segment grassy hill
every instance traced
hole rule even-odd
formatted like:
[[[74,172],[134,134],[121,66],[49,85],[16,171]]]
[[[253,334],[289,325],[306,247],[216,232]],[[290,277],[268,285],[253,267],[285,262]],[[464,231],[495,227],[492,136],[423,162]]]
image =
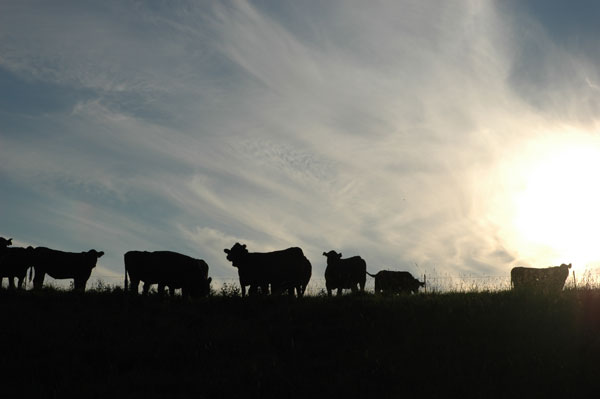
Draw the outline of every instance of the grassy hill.
[[[462,395],[494,397],[578,395],[596,388],[600,369],[600,290],[569,290],[556,297],[517,295],[511,292],[433,294],[386,298],[371,295],[293,299],[288,297],[246,298],[218,295],[192,302],[181,298],[131,297],[116,288],[79,294],[55,290],[16,292],[0,291],[0,326],[2,389],[8,396],[53,397],[72,395],[91,397],[255,397],[397,397],[409,394],[432,396]]]

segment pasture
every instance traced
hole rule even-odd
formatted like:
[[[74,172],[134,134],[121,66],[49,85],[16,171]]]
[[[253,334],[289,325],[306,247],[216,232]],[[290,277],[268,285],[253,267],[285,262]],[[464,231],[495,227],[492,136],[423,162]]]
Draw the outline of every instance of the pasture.
[[[425,397],[455,395],[498,397],[582,395],[595,388],[600,369],[600,289],[567,289],[558,296],[522,295],[508,291],[432,293],[397,297],[379,297],[369,294],[328,298],[317,294],[303,298],[275,297],[239,298],[234,286],[228,286],[207,298],[192,300],[154,296],[132,298],[120,289],[100,285],[84,294],[49,288],[37,292],[0,290],[1,338],[4,345],[0,359],[5,397],[58,397],[84,394],[88,397],[190,397],[205,398],[242,397],[398,397],[413,393]]]

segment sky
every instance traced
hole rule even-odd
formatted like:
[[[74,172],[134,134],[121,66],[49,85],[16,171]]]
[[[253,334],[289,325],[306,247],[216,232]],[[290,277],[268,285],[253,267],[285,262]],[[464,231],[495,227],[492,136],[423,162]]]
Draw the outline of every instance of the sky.
[[[307,1],[19,1],[2,1],[0,16],[0,236],[13,238],[14,246],[34,245],[74,252],[104,250],[93,275],[114,284],[122,282],[124,253],[129,250],[173,250],[207,261],[214,281],[232,281],[238,276],[222,250],[244,242],[250,251],[261,252],[300,246],[312,264],[314,285],[322,281],[326,260],[322,253],[334,249],[346,257],[361,255],[370,270],[408,270],[416,276],[431,273],[507,276],[514,265],[541,267],[572,262],[580,271],[600,261],[597,245],[600,161],[600,133],[597,117],[600,106],[600,5],[593,1]]]

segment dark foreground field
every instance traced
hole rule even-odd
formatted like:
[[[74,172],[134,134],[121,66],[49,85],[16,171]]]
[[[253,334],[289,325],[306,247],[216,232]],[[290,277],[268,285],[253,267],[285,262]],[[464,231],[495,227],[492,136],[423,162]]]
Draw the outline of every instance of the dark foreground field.
[[[437,294],[383,299],[371,296],[332,298],[312,297],[296,300],[287,297],[247,299],[217,296],[198,301],[162,298],[155,296],[130,298],[119,291],[89,292],[84,295],[58,291],[12,293],[0,291],[1,396],[54,397],[182,397],[209,398],[232,397],[400,397],[411,394],[432,398],[457,394],[480,397],[577,396],[600,390],[600,291],[567,291],[556,297],[522,297],[509,292]]]

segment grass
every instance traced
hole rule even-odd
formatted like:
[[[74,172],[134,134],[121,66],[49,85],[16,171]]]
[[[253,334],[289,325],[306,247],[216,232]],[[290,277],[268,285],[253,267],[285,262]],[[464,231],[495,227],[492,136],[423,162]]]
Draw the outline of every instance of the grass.
[[[600,368],[600,291],[595,289],[566,290],[558,296],[518,295],[510,291],[432,294],[384,298],[371,295],[332,297],[315,296],[299,299],[284,297],[241,298],[233,286],[204,299],[162,298],[156,295],[131,297],[118,288],[103,286],[82,294],[52,289],[35,292],[0,291],[0,340],[4,343],[0,363],[5,378],[2,387],[4,396],[55,397],[84,394],[88,397],[196,397],[201,398],[240,397],[397,397],[415,393],[427,397],[458,395],[494,397],[580,395],[595,387]]]

